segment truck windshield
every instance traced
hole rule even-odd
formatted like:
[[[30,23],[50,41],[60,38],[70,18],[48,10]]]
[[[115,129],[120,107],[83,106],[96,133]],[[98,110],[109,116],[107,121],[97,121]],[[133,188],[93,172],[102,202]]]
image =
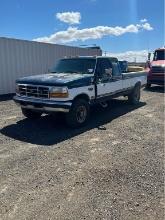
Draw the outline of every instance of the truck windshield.
[[[92,58],[71,58],[69,59],[63,59],[59,60],[55,66],[51,71],[51,73],[75,73],[88,74],[92,74],[94,71],[96,63],[96,59]]]
[[[161,60],[165,60],[165,50],[157,50],[159,51],[155,51],[154,56],[154,60],[153,58],[154,61]]]

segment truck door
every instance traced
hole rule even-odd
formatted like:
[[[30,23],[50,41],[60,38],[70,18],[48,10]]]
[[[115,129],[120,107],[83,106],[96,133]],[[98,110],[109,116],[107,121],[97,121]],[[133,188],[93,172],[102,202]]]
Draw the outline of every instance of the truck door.
[[[113,61],[111,62],[108,58],[106,59],[107,58],[100,59],[102,58],[98,58],[96,71],[97,81],[97,97],[95,98],[100,98],[104,97],[109,96],[118,92],[122,90],[122,77],[119,65],[117,61]],[[106,74],[106,70],[108,69],[112,69],[112,75]]]

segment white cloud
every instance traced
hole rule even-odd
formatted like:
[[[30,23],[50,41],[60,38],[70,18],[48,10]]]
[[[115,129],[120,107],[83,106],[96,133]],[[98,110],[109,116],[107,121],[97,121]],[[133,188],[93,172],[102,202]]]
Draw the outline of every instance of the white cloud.
[[[153,29],[149,23],[144,23],[142,24],[135,24],[137,25],[132,24],[125,27],[115,26],[117,27],[103,26],[98,26],[90,28],[80,29],[79,29],[75,27],[70,27],[66,30],[57,32],[49,36],[42,37],[34,39],[34,41],[44,42],[51,43],[64,43],[76,41],[80,40],[83,41],[91,39],[100,39],[104,37],[105,36],[119,36],[128,33],[137,33],[141,30],[146,30],[148,31],[153,30]]]
[[[151,25],[147,22],[145,23],[144,23],[141,25],[143,29],[150,31],[153,30],[153,26],[152,28]]]
[[[143,18],[145,19],[141,19],[140,22],[144,23],[147,22],[147,19]]]
[[[146,50],[141,50],[139,51],[128,51],[121,53],[107,53],[107,56],[116,57],[120,60],[126,60],[130,62],[134,62],[136,60],[138,62],[145,62],[147,59],[148,55],[148,51]]]
[[[65,12],[61,13],[57,13],[56,15],[56,18],[63,22],[70,24],[79,24],[81,19],[81,14],[78,12]]]

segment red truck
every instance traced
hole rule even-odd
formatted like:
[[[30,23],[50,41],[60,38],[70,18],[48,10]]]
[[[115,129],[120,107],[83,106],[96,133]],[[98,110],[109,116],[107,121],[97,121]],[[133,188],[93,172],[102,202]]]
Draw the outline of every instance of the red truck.
[[[164,87],[165,70],[165,46],[164,48],[160,48],[155,50],[153,55],[153,59],[154,60],[150,61],[151,53],[149,53],[148,58],[148,74],[146,88],[150,88],[152,84],[163,85]]]

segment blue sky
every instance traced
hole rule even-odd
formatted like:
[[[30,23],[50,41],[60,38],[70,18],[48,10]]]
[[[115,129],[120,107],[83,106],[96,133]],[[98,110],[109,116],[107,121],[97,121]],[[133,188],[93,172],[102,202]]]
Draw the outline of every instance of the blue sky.
[[[87,45],[94,44],[100,45],[103,50],[115,53],[122,53],[128,51],[137,51],[152,50],[155,48],[163,46],[164,42],[164,0],[83,0],[7,0],[0,0],[0,36],[31,40],[40,38],[43,42],[45,37],[48,42],[61,43],[78,46],[83,44]],[[78,12],[81,17],[77,23],[67,23],[62,19],[57,18],[57,13],[63,13],[66,12]],[[76,39],[69,39],[68,41],[66,34],[70,35],[72,37],[68,32],[68,28],[72,29],[72,32],[76,32]],[[125,31],[125,32],[118,35],[115,34],[117,25]],[[83,35],[88,36],[88,31],[91,31],[89,39],[83,41]],[[141,27],[135,25],[144,25],[146,22],[149,26],[149,28]],[[65,41],[58,40],[62,39],[64,34]],[[142,19],[146,19],[146,21],[139,21]],[[59,34],[59,39],[55,33]],[[55,36],[50,38],[53,33]],[[129,25],[134,25],[133,27],[129,27]],[[105,33],[100,35],[103,31]],[[97,33],[99,37],[96,37]]]

